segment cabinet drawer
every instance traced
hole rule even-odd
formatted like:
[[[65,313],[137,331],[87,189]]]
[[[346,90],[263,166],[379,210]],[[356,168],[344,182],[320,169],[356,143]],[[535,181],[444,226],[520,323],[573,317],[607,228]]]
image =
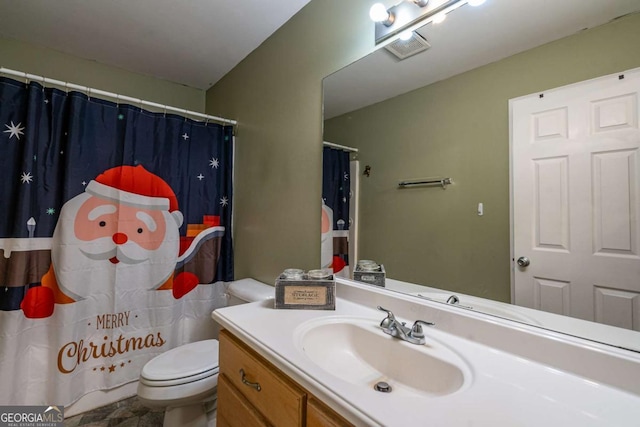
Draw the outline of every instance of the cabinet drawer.
[[[306,396],[305,392],[283,376],[275,367],[226,331],[221,331],[219,338],[220,346],[220,374],[225,376],[248,401],[272,424],[279,427],[302,426],[306,401]]]
[[[219,375],[217,393],[218,397],[217,424],[218,427],[269,427],[270,425],[231,383],[229,379],[224,375]]]

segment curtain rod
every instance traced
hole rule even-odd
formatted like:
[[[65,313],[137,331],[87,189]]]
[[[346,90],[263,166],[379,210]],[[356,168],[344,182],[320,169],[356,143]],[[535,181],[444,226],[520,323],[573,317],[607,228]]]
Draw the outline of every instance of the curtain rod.
[[[220,117],[205,114],[185,109],[182,109],[140,99],[126,96],[93,88],[78,85],[66,82],[44,77],[23,72],[0,67],[0,74],[5,74],[13,76],[25,78],[29,80],[36,80],[41,82],[65,87],[65,89],[72,89],[86,93],[89,97],[93,94],[113,98],[117,100],[117,102],[124,101],[140,105],[144,105],[169,111],[177,112],[185,115],[198,117],[207,120],[222,122],[224,124],[237,125],[237,121]]]
[[[339,149],[350,152],[354,152],[357,153],[359,149],[346,146],[336,144],[325,141],[323,141],[323,145],[326,146],[333,148]]]

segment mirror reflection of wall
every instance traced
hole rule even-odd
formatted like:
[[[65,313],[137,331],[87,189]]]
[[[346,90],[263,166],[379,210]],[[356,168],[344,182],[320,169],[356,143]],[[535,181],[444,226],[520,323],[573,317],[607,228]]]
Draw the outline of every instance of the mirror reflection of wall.
[[[325,121],[324,139],[358,148],[360,161],[371,166],[375,173],[361,181],[360,257],[384,262],[388,277],[505,302],[511,302],[509,192],[509,99],[640,66],[640,15],[634,14],[441,81],[396,97]],[[437,187],[416,188],[408,191],[397,189],[399,180],[447,175],[455,182],[445,190]],[[484,203],[484,216],[477,215],[478,203]]]

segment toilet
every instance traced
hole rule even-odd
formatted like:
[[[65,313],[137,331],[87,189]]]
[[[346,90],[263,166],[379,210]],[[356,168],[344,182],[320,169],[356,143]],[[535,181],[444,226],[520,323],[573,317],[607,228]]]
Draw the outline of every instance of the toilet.
[[[218,378],[218,342],[215,338],[186,344],[172,349],[155,357],[144,365],[139,380],[137,394],[141,404],[150,407],[165,407],[165,413],[163,426],[168,427],[215,427],[216,394]],[[229,283],[228,291],[228,306],[270,299],[274,299],[274,288],[252,279],[243,279]]]

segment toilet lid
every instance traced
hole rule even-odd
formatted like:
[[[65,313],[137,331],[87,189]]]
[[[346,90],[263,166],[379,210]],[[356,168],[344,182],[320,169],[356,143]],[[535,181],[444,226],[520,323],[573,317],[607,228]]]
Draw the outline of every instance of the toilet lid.
[[[217,340],[213,339],[186,344],[172,349],[156,357],[147,363],[143,368],[141,374],[142,378],[153,381],[163,381],[179,379],[198,375],[212,371],[218,371],[218,358],[219,344]]]

